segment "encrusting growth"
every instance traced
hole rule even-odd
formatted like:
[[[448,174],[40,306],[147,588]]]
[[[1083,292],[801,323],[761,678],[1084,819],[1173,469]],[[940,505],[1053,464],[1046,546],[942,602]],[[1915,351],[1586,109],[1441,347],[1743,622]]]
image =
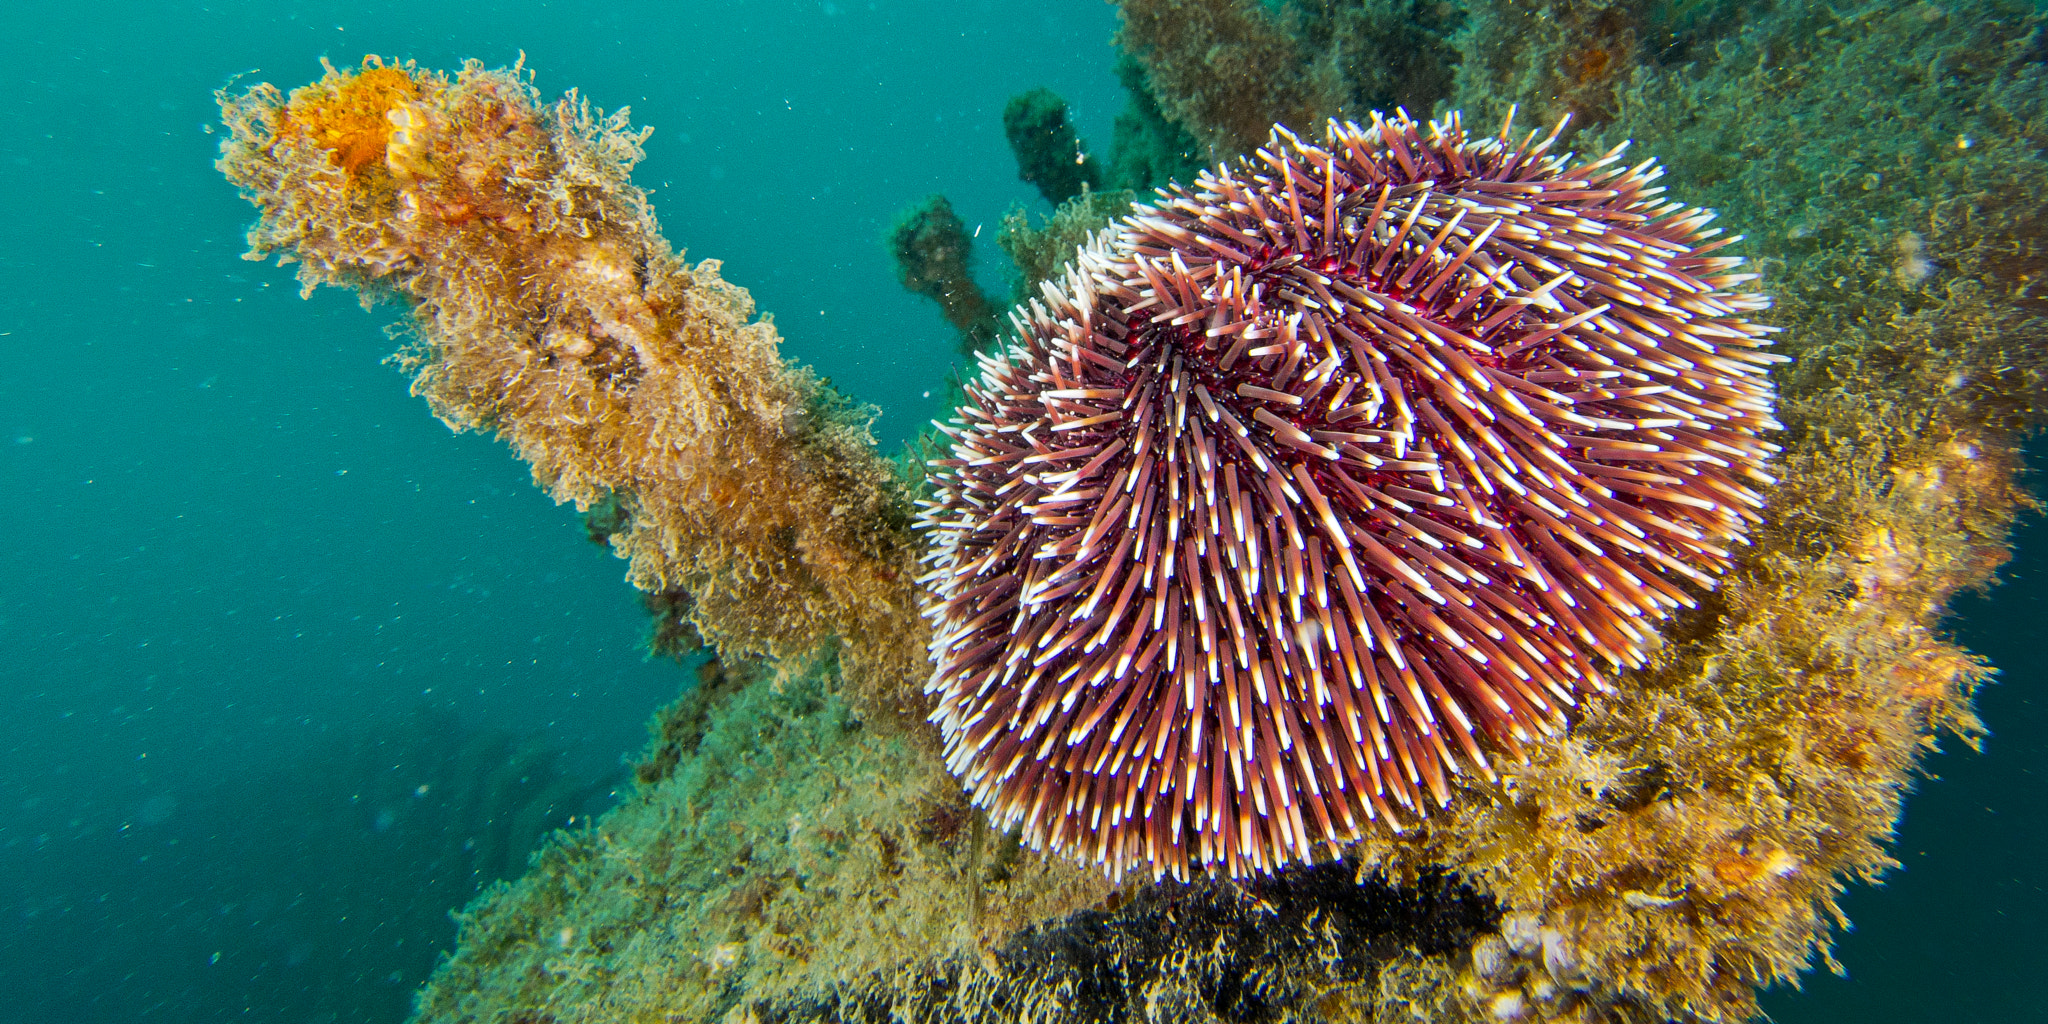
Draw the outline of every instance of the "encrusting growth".
[[[910,673],[916,642],[912,589],[914,539],[891,465],[875,454],[864,410],[852,408],[809,372],[783,363],[772,323],[756,319],[748,292],[721,280],[715,260],[689,265],[664,242],[644,194],[628,178],[646,132],[629,129],[624,112],[600,118],[574,95],[543,105],[519,68],[492,72],[473,62],[453,77],[369,59],[359,71],[334,70],[288,97],[266,84],[221,100],[229,132],[219,166],[262,210],[249,257],[298,261],[303,286],[341,285],[410,302],[416,343],[398,357],[438,415],[453,428],[491,430],[510,443],[553,498],[586,508],[614,499],[626,515],[610,541],[647,592],[689,591],[696,628],[728,652],[802,656],[839,636],[848,672],[886,680]]]
[[[1602,673],[1642,666],[1661,620],[1721,574],[1761,509],[1773,401],[1764,328],[1741,319],[1765,300],[1725,289],[1750,278],[1710,251],[1709,213],[1658,197],[1653,163],[1624,167],[1617,149],[1575,168],[1535,136],[1468,139],[1455,115],[1444,125],[1375,118],[1370,128],[1332,122],[1322,147],[1280,130],[1265,149],[1137,211],[1017,318],[1018,341],[1005,359],[986,356],[924,522],[938,534],[929,574],[937,712],[951,767],[1004,826],[1120,875],[1137,867],[1184,877],[1192,865],[1242,874],[1332,857],[1379,818],[1394,828],[1451,798],[1450,776],[1469,769],[1490,778],[1486,748],[1508,752],[1561,729],[1579,694],[1606,689]]]

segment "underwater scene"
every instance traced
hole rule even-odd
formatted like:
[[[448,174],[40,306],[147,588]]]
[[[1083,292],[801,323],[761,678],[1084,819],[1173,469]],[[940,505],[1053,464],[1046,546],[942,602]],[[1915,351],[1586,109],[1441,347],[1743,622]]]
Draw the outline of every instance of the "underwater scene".
[[[0,1021],[575,1022],[2048,1022],[2048,566],[2036,447],[2048,403],[2048,12],[2032,0],[771,0],[737,3],[276,3],[14,5],[1,15],[0,480],[10,498],[0,581]]]

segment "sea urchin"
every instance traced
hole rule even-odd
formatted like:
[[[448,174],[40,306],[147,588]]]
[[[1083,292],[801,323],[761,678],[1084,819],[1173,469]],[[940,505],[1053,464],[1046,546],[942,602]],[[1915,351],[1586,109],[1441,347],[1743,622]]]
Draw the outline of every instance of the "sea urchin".
[[[1195,866],[1239,875],[1327,857],[1379,820],[1394,828],[1452,796],[1448,778],[1560,728],[1579,694],[1606,688],[1602,672],[1642,663],[1657,621],[1713,583],[1758,513],[1773,405],[1764,327],[1743,320],[1766,300],[1734,291],[1736,259],[1709,255],[1708,213],[1660,199],[1653,162],[1623,168],[1619,149],[1575,168],[1550,150],[1558,135],[1468,139],[1455,115],[1442,124],[1375,116],[1370,127],[1332,122],[1320,147],[1277,127],[1267,147],[1138,208],[1013,318],[1017,334],[1005,357],[984,357],[923,520],[937,535],[927,578],[937,712],[950,767],[999,825],[1118,875],[1141,866],[1183,877]]]

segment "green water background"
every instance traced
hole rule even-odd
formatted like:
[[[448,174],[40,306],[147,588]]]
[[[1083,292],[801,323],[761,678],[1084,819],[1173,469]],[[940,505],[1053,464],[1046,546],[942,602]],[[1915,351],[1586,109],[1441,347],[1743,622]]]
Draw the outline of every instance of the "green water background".
[[[1100,0],[923,2],[904,0],[592,5],[536,2],[513,5],[281,3],[6,5],[0,34],[0,562],[0,1021],[398,1020],[449,930],[436,905],[425,928],[401,927],[398,864],[454,827],[411,782],[475,770],[474,762],[430,764],[435,736],[493,757],[476,736],[515,736],[560,752],[557,770],[592,787],[562,814],[601,810],[652,709],[672,697],[689,673],[641,655],[641,613],[617,563],[487,438],[450,436],[386,365],[393,308],[364,311],[338,291],[301,301],[288,271],[239,260],[250,210],[214,172],[213,91],[235,80],[295,85],[371,52],[450,69],[468,56],[503,65],[524,53],[546,95],[572,88],[657,128],[641,171],[671,241],[749,289],[785,334],[785,351],[885,411],[877,432],[891,449],[932,414],[954,343],[933,307],[898,288],[879,238],[896,211],[938,190],[981,232],[979,273],[992,291],[1007,287],[992,232],[1009,204],[1044,205],[1015,175],[999,120],[1007,96],[1043,84],[1067,97],[1082,135],[1103,148],[1124,98],[1111,72],[1114,9]],[[2006,670],[1982,708],[1995,733],[1985,756],[1944,754],[1908,814],[1898,853],[1908,870],[1846,901],[1858,928],[1837,949],[1852,974],[1768,1001],[1783,1022],[2048,1021],[2035,980],[2048,975],[2048,719],[2041,700],[2048,535],[2030,526],[2005,588],[1964,604],[1958,631]]]

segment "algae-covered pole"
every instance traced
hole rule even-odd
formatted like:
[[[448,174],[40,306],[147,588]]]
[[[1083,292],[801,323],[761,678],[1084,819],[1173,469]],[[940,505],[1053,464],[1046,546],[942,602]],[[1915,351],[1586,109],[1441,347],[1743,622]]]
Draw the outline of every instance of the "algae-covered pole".
[[[902,285],[909,290],[938,302],[948,323],[957,331],[960,354],[968,356],[991,345],[999,331],[998,313],[971,273],[972,238],[944,195],[934,194],[901,214],[886,239]]]
[[[263,212],[250,234],[251,257],[297,261],[304,289],[333,284],[410,303],[414,343],[397,357],[438,416],[456,430],[490,430],[511,444],[553,498],[585,508],[614,497],[628,514],[609,540],[631,564],[630,579],[648,592],[689,591],[694,624],[710,641],[736,653],[803,656],[835,636],[845,639],[844,667],[857,677],[905,679],[922,646],[912,598],[913,556],[906,501],[867,431],[867,421],[811,373],[779,359],[777,333],[744,289],[721,280],[716,260],[689,264],[664,241],[645,196],[628,178],[647,132],[629,128],[624,111],[603,117],[575,95],[543,104],[520,69],[488,70],[473,62],[455,76],[368,59],[359,70],[336,70],[287,96],[267,84],[220,98],[229,132],[218,166]]]

